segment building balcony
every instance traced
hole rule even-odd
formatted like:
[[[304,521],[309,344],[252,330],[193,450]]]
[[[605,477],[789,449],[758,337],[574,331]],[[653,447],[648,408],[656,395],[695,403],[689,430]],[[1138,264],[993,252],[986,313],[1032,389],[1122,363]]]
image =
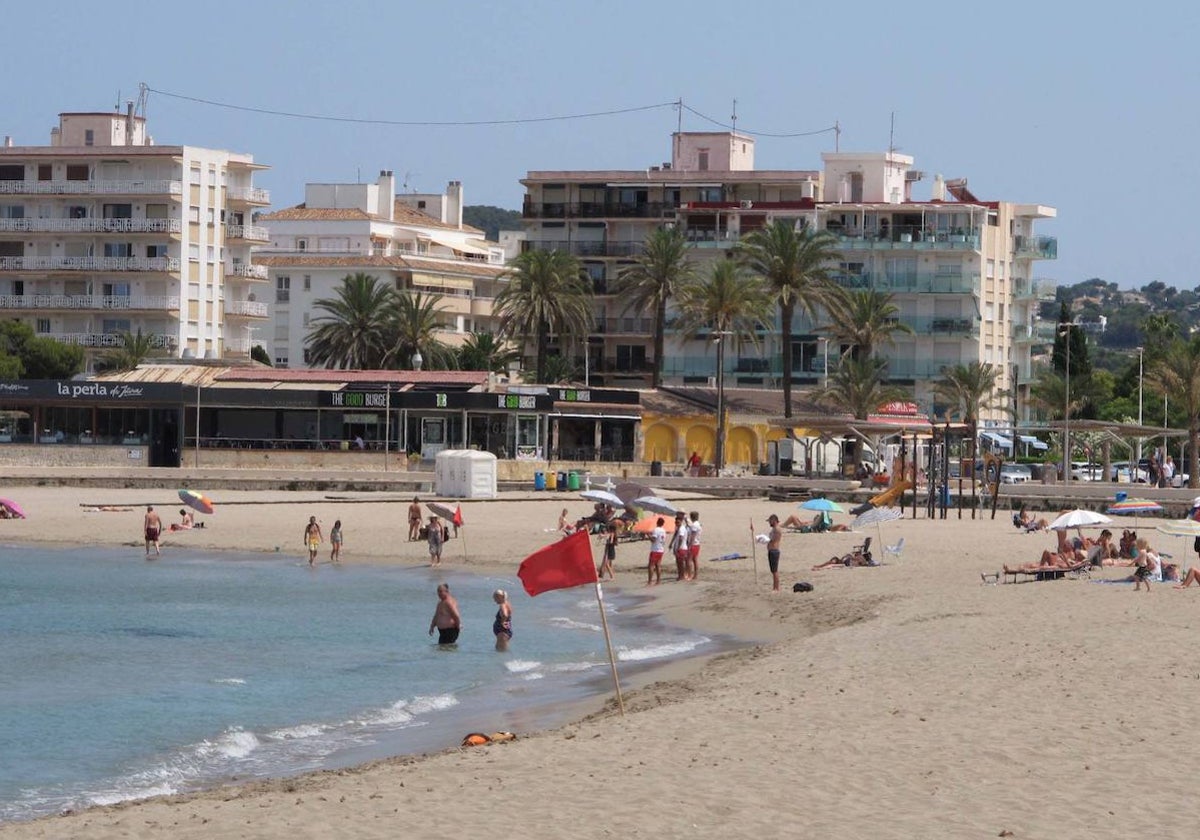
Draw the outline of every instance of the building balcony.
[[[237,187],[229,186],[226,191],[227,202],[235,202],[245,204],[266,206],[270,204],[270,195],[268,190],[254,187]]]
[[[244,300],[232,300],[226,299],[224,303],[224,313],[228,316],[250,318],[269,318],[268,304],[263,302]]]
[[[226,356],[248,356],[252,348],[252,342],[248,339],[225,339],[223,342],[223,354]]]
[[[591,359],[592,371],[602,373],[627,374],[633,376],[650,375],[653,371],[653,360],[630,362],[621,361],[616,358]]]
[[[929,335],[947,337],[978,338],[979,332],[979,320],[974,317],[940,317],[920,316],[908,318],[900,318],[899,321],[909,326],[917,336],[925,336]]]
[[[77,219],[23,218],[21,219],[0,219],[0,232],[45,233],[129,233],[179,234],[182,229],[182,221],[177,219],[82,218]]]
[[[226,224],[226,240],[237,240],[257,242],[268,242],[270,238],[269,229],[263,226]]]
[[[592,335],[633,335],[644,336],[654,334],[654,318],[627,317],[617,318],[596,318],[592,331]]]
[[[833,246],[843,251],[875,251],[879,250],[928,251],[977,251],[980,247],[981,238],[978,230],[955,233],[940,231],[927,231],[918,227],[896,226],[884,231],[864,231],[840,229],[825,229],[836,238]]]
[[[592,202],[574,203],[542,203],[526,201],[523,207],[523,217],[533,219],[592,218],[643,218],[652,219],[673,218],[678,208],[675,204],[659,202],[633,203],[629,204],[621,203]]]
[[[871,289],[898,294],[955,294],[978,295],[980,290],[980,278],[974,275],[970,276],[919,272],[915,273],[891,275],[884,273],[865,272],[861,274],[835,274],[831,277],[838,285],[848,289]]]
[[[629,257],[640,256],[644,250],[644,241],[630,242],[579,241],[557,240],[528,240],[523,243],[523,250],[558,251],[581,257]]]
[[[1042,340],[1035,325],[1031,323],[1027,324],[1017,323],[1012,324],[1012,334],[1013,340],[1017,343],[1025,343],[1027,344],[1036,343]]]
[[[171,180],[141,180],[89,181],[62,180],[64,181],[0,181],[0,194],[17,195],[74,195],[93,194],[116,195],[183,195],[183,185],[181,181]]]
[[[106,296],[33,294],[35,295],[0,295],[0,310],[17,311],[160,311],[178,311],[180,307],[180,297],[166,296]]]
[[[494,298],[490,297],[472,297],[470,305],[470,315],[477,317],[491,317],[494,313]]]
[[[1052,236],[1023,236],[1019,235],[1014,238],[1014,255],[1018,258],[1041,259],[1057,259],[1057,238]]]
[[[55,257],[24,256],[20,257],[0,257],[0,271],[33,272],[74,272],[78,271],[99,272],[155,272],[162,273],[179,271],[181,261],[177,258],[165,257],[142,258],[138,257]]]
[[[122,334],[106,333],[44,333],[39,336],[50,338],[61,343],[75,345],[91,349],[106,349],[124,347]],[[174,351],[179,341],[175,335],[159,334],[151,334],[145,337],[150,338],[151,344],[154,348]]]
[[[226,267],[225,272],[226,277],[254,281],[269,281],[269,271],[268,266],[242,263],[238,263],[231,266]]]

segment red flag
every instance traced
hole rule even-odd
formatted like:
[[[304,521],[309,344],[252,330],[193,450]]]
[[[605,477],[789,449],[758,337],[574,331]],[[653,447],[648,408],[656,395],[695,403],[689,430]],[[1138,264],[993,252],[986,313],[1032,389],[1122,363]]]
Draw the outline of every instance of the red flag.
[[[597,582],[597,574],[593,559],[590,540],[586,530],[580,530],[556,543],[538,550],[523,560],[517,572],[527,593],[533,597],[547,591],[578,586]]]
[[[463,519],[461,509],[461,505],[458,505],[456,508],[453,519],[453,523],[456,528],[463,526]]]

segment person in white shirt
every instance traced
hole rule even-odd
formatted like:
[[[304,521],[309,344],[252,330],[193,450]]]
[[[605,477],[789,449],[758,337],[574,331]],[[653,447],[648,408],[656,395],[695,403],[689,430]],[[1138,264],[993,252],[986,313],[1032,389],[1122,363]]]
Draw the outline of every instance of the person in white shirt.
[[[650,535],[651,543],[648,565],[648,578],[647,585],[658,584],[661,580],[661,562],[666,544],[665,520],[660,517]]]
[[[677,580],[681,581],[685,579],[690,558],[689,541],[690,530],[687,523],[685,514],[681,511],[675,514],[675,530],[670,543],[671,550],[677,565]]]
[[[702,526],[699,520],[699,511],[691,511],[689,528],[690,532],[689,541],[689,560],[686,577],[691,580],[696,580],[698,576],[698,566],[701,542]]]

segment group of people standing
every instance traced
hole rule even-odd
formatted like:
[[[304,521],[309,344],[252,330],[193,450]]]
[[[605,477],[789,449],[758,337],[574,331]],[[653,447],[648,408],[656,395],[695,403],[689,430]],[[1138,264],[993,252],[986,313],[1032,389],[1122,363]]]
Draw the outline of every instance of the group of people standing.
[[[321,545],[324,541],[324,535],[315,515],[310,517],[304,529],[303,541],[308,553],[308,565],[313,568],[316,564],[316,559]],[[342,546],[344,540],[341,519],[335,521],[329,535],[331,548],[329,561],[334,564],[339,564]]]
[[[661,563],[665,553],[668,548],[675,559],[677,567],[677,581],[697,580],[703,528],[697,511],[693,511],[689,514],[679,511],[674,516],[674,529],[668,544],[665,518],[659,517],[650,535],[651,542],[647,570],[647,585],[655,585],[661,582]]]
[[[438,633],[438,645],[444,647],[456,645],[463,625],[461,612],[456,598],[451,594],[449,584],[442,583],[437,586],[438,601],[429,628],[429,636]],[[495,649],[501,652],[506,651],[513,636],[512,606],[504,589],[496,589],[493,594],[493,600],[497,607],[497,612],[493,622],[493,632],[495,639]]]

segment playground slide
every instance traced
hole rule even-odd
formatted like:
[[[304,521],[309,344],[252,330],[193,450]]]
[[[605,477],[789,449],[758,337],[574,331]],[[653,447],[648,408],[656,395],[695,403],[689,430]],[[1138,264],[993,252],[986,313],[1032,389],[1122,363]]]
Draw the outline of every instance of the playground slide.
[[[903,493],[914,488],[914,484],[909,481],[900,481],[896,485],[873,497],[869,500],[871,505],[875,507],[881,507],[890,506],[901,497]]]

